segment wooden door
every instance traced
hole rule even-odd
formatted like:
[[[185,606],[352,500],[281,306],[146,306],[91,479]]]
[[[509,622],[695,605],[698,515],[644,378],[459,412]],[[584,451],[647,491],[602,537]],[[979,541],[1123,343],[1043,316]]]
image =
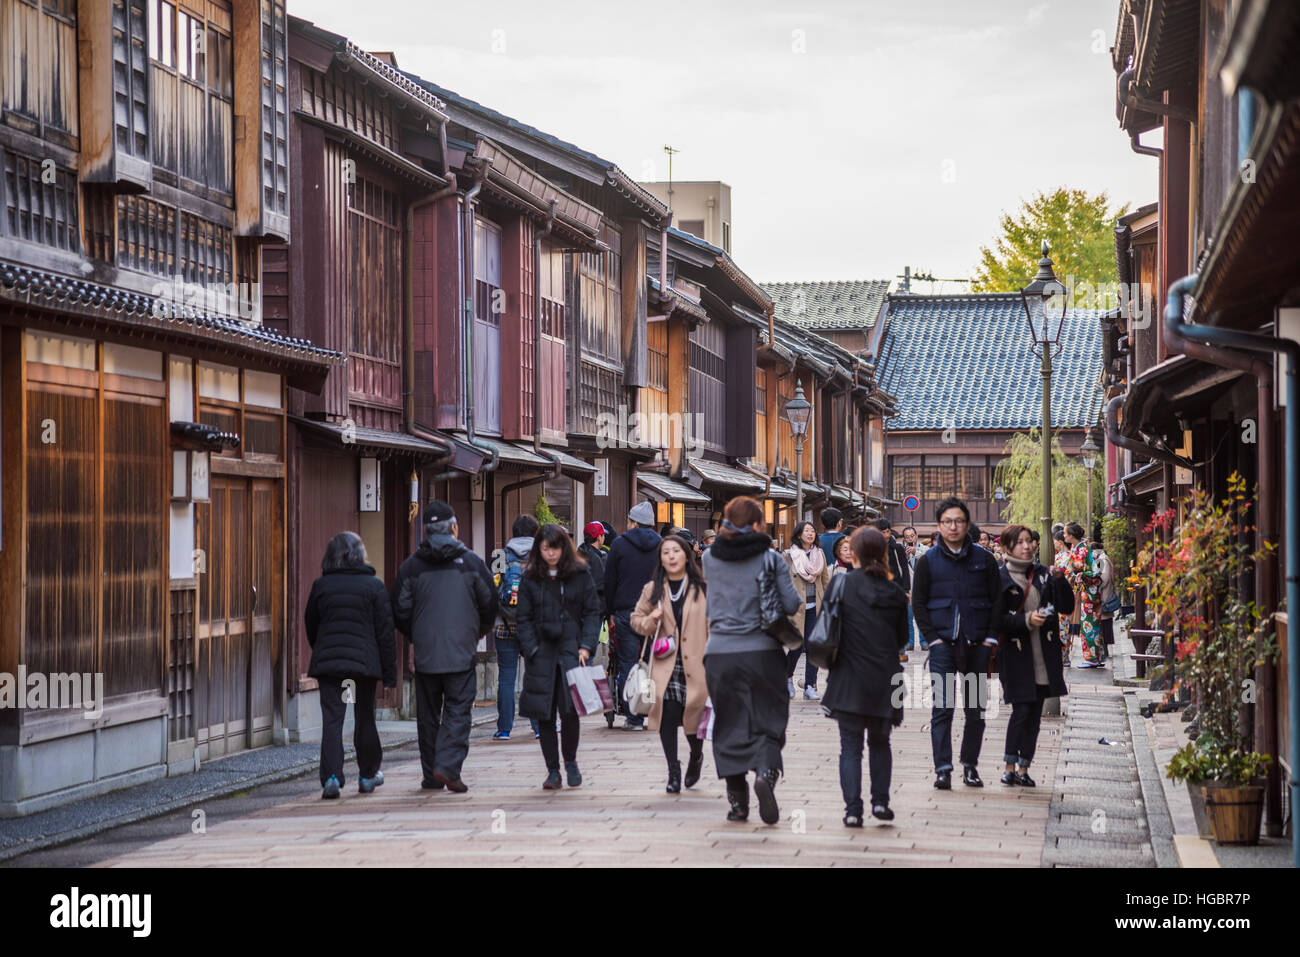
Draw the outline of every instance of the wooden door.
[[[492,223],[477,219],[474,225],[475,322],[474,329],[473,360],[475,425],[478,430],[493,435],[501,435],[501,397],[502,381],[501,358],[501,320],[504,309],[501,264],[501,230]]]
[[[201,557],[199,572],[199,621],[197,637],[195,690],[196,742],[202,760],[270,743],[273,705],[273,651],[279,636],[278,582],[283,571],[276,543],[281,526],[276,482],[215,475],[211,482],[211,501],[197,506],[197,533]]]

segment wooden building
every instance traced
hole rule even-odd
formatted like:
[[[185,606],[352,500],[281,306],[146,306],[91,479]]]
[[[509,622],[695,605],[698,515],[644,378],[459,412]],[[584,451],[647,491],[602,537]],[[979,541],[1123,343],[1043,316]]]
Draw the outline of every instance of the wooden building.
[[[1137,152],[1150,156],[1158,174],[1159,201],[1142,223],[1121,221],[1116,230],[1118,279],[1128,291],[1153,283],[1155,307],[1149,314],[1131,293],[1106,325],[1109,342],[1107,440],[1118,449],[1119,473],[1112,488],[1113,507],[1130,513],[1142,526],[1154,511],[1175,508],[1181,517],[1186,491],[1199,485],[1221,498],[1234,471],[1259,490],[1251,545],[1279,544],[1275,558],[1261,562],[1242,587],[1242,597],[1258,604],[1276,636],[1280,658],[1257,666],[1253,713],[1255,750],[1275,757],[1266,789],[1264,830],[1278,836],[1288,815],[1284,789],[1295,781],[1291,750],[1297,730],[1288,719],[1294,649],[1288,645],[1285,568],[1287,543],[1282,532],[1290,503],[1283,492],[1289,449],[1285,432],[1285,377],[1273,355],[1279,339],[1299,340],[1300,247],[1294,240],[1295,211],[1300,205],[1300,66],[1295,56],[1300,30],[1294,3],[1265,0],[1230,4],[1223,0],[1121,0],[1113,50],[1119,125]],[[1179,321],[1162,321],[1161,309],[1172,287],[1186,322],[1245,337],[1210,346],[1181,334]],[[1143,146],[1139,136],[1157,128],[1163,132],[1162,148]],[[1139,622],[1170,628],[1171,622]]]
[[[1030,351],[1026,321],[1019,292],[931,296],[891,294],[884,319],[875,330],[868,349],[877,359],[881,384],[898,402],[899,414],[887,422],[890,505],[886,514],[896,526],[914,525],[922,536],[936,531],[934,510],[939,500],[954,493],[967,501],[973,522],[995,534],[1005,525],[994,472],[1012,435],[1041,425],[1041,377],[1038,357]],[[1072,309],[1066,315],[1061,338],[1062,350],[1052,362],[1052,428],[1066,454],[1077,455],[1087,430],[1101,421],[1101,329],[1097,311]],[[900,504],[910,495],[919,499],[919,508],[911,514]]]
[[[178,5],[160,0],[0,0],[0,467],[0,594],[0,673],[94,678],[103,698],[76,706],[0,710],[0,816],[17,814],[196,767],[199,760],[270,742],[285,728],[286,620],[299,617],[285,590],[286,413],[290,388],[317,393],[342,357],[262,322],[262,310],[282,292],[262,271],[290,236],[285,14],[283,0],[212,0]]]

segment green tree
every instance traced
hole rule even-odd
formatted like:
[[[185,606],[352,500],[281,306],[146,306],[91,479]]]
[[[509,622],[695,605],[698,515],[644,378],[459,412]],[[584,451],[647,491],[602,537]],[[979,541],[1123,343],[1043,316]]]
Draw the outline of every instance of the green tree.
[[[975,292],[1001,292],[1020,289],[1036,275],[1042,240],[1048,241],[1055,273],[1062,282],[1089,283],[1095,288],[1116,282],[1113,227],[1115,220],[1130,209],[1127,204],[1111,211],[1108,196],[1104,191],[1094,196],[1082,191],[1062,187],[1049,194],[1039,193],[1021,206],[1016,215],[1002,214],[1001,230],[992,247],[982,245],[972,287]]]
[[[1036,530],[1040,529],[1043,505],[1042,494],[1042,440],[1039,428],[1013,435],[1004,448],[1005,460],[997,466],[995,477],[1008,499],[1004,514],[1007,524],[1022,524]],[[1066,455],[1060,446],[1058,437],[1054,433],[1052,441],[1052,503],[1051,516],[1054,523],[1075,521],[1082,525],[1087,523],[1087,471],[1078,458]],[[1095,521],[1102,513],[1104,474],[1093,478],[1093,516]]]

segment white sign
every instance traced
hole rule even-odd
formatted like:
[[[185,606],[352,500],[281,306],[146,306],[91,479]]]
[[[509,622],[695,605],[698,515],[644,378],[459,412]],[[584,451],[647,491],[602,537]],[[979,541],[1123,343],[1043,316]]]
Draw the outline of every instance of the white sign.
[[[380,479],[380,464],[377,458],[362,457],[360,461],[360,480],[359,484],[360,492],[359,511],[365,513],[381,512]]]
[[[594,458],[593,463],[597,470],[593,477],[593,496],[606,496],[610,493],[608,492],[609,474],[609,458]]]
[[[1178,466],[1175,466],[1175,485],[1191,485],[1193,482],[1193,473],[1191,469]]]
[[[190,484],[190,498],[196,502],[206,502],[210,500],[209,478],[210,480],[209,451],[197,451],[190,454],[190,462],[191,471]]]

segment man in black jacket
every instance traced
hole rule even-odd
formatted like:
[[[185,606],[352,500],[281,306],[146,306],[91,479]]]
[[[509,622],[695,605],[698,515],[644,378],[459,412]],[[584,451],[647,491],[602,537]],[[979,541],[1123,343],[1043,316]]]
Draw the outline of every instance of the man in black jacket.
[[[935,787],[944,790],[951,789],[952,755],[951,728],[957,697],[957,685],[963,685],[965,722],[960,758],[964,768],[963,783],[974,788],[984,786],[976,770],[984,731],[984,708],[988,696],[987,671],[992,647],[996,646],[1003,600],[999,567],[993,555],[971,540],[969,510],[962,498],[948,497],[935,508],[940,540],[916,561],[912,590],[915,621],[929,645],[929,666],[933,696],[931,735],[936,774]]]
[[[447,503],[435,500],[425,511],[426,539],[399,568],[393,599],[393,619],[415,648],[415,686],[417,702],[417,727],[424,788],[467,791],[460,774],[467,753],[476,683],[474,656],[480,637],[492,626],[499,605],[488,566],[455,537],[459,527],[454,512]]]
[[[624,708],[622,694],[627,675],[637,660],[641,647],[640,637],[631,627],[630,616],[638,601],[643,587],[650,579],[659,561],[659,548],[662,538],[653,528],[655,513],[650,502],[644,501],[633,507],[628,514],[629,529],[615,540],[605,565],[604,600],[606,608],[615,619],[615,637],[618,666],[616,701],[620,709]],[[624,729],[636,731],[645,730],[645,716],[628,715]]]

